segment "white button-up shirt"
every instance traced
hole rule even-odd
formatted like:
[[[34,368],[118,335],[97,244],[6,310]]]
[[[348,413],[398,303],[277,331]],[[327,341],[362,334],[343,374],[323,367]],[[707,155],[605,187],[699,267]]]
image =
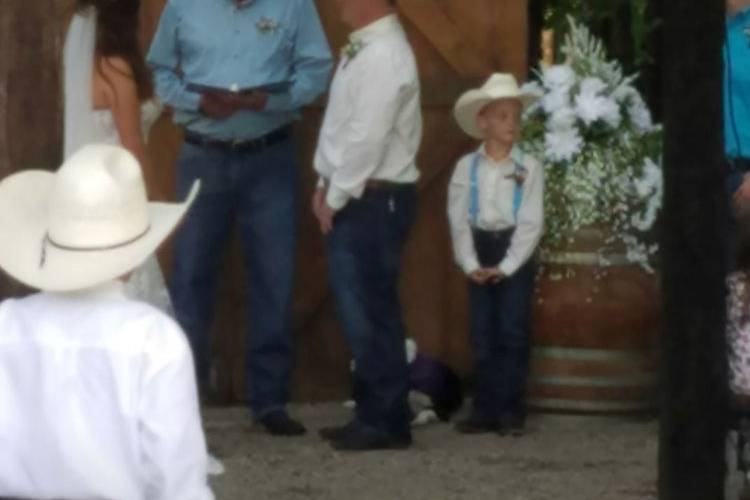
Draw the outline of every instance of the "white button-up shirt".
[[[214,499],[207,482],[207,456],[200,418],[191,354],[186,339],[175,322],[149,305],[125,299],[121,282],[111,282],[91,289],[72,293],[41,293],[17,300],[7,300],[0,304],[0,497],[124,500],[197,500]]]
[[[499,265],[499,270],[507,276],[511,275],[531,257],[542,235],[543,223],[543,168],[537,161],[515,149],[509,157],[498,163],[487,155],[483,145],[476,152],[464,156],[458,162],[449,185],[448,212],[456,261],[466,274],[480,268],[472,237],[470,215],[471,181],[471,165],[477,152],[480,159],[477,173],[478,211],[476,227],[482,230],[497,231],[516,226],[506,255]],[[515,221],[513,211],[513,204],[516,181],[513,176],[516,166],[512,158],[522,162],[522,167],[527,171],[522,186],[522,199]]]
[[[396,14],[386,16],[351,34],[350,43],[361,48],[353,57],[342,56],[334,77],[314,159],[314,167],[321,177],[328,181],[327,203],[334,209],[341,209],[350,198],[359,198],[364,190],[366,181],[372,179],[401,183],[414,183],[420,177],[415,161],[422,134],[422,125],[419,82],[415,58]]]

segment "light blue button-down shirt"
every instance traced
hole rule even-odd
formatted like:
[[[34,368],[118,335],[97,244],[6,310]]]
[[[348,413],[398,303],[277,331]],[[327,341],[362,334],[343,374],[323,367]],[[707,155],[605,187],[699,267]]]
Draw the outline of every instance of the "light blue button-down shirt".
[[[154,71],[155,87],[160,98],[175,110],[174,121],[192,131],[214,138],[230,140],[241,140],[259,137],[294,120],[300,107],[309,103],[326,90],[332,67],[332,57],[313,0],[253,0],[238,7],[234,0],[168,0],[161,17],[157,31],[146,59]],[[283,92],[271,94],[264,110],[258,112],[246,110],[237,112],[227,119],[218,120],[204,116],[198,110],[200,94],[187,88],[189,83],[229,89],[253,87],[286,81],[292,85]]]
[[[725,151],[728,156],[750,158],[750,9],[746,9],[727,20],[726,31],[726,40],[724,50],[724,125]]]

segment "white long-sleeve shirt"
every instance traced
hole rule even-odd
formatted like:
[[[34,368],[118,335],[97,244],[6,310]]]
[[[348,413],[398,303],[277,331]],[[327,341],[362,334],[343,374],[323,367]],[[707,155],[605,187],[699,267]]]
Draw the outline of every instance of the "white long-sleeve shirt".
[[[422,134],[422,125],[419,82],[415,58],[396,14],[386,16],[351,34],[350,42],[361,47],[354,57],[343,56],[335,73],[314,159],[314,167],[321,177],[328,181],[327,203],[334,209],[340,209],[352,198],[359,198],[364,190],[366,181],[372,179],[401,183],[415,183],[420,176],[415,161]]]
[[[148,305],[126,299],[121,282],[111,282],[88,290],[72,293],[41,293],[0,303],[0,497],[124,500],[213,500],[207,481],[207,455],[200,417],[191,354],[182,330],[170,318]]]
[[[514,149],[510,156],[501,162],[496,162],[487,155],[483,144],[478,150],[462,157],[457,164],[449,185],[448,209],[455,259],[464,272],[468,274],[480,268],[471,232],[470,208],[471,190],[471,166],[475,155],[480,154],[477,172],[478,214],[475,227],[482,230],[495,231],[516,226],[506,255],[499,264],[499,270],[506,276],[511,275],[531,257],[542,235],[543,223],[543,187],[544,179],[542,166],[530,156]],[[514,160],[521,162],[526,173],[522,186],[522,198],[515,221],[513,210],[516,182],[513,177],[516,167]]]

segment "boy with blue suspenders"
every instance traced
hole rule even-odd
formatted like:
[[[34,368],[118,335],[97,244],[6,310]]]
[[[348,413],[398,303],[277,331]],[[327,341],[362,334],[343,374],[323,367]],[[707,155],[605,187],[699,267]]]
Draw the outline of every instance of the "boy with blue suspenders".
[[[468,135],[484,141],[478,150],[459,159],[449,186],[448,212],[456,261],[469,279],[470,331],[475,367],[475,392],[472,410],[468,418],[456,424],[456,430],[465,433],[493,432],[518,434],[522,432],[525,417],[524,396],[529,354],[529,322],[535,272],[532,256],[542,234],[543,220],[543,170],[541,165],[514,145],[518,137],[522,109],[536,97],[522,92],[511,74],[493,74],[480,89],[470,90],[460,97],[454,109],[456,120]]]

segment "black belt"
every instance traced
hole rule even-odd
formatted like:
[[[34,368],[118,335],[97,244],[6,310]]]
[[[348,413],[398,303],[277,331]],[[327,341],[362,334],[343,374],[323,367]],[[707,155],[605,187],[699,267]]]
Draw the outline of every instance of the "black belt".
[[[291,136],[291,126],[285,126],[258,138],[243,140],[224,140],[211,138],[188,130],[185,131],[184,136],[185,142],[198,146],[225,150],[235,152],[258,152],[272,145],[287,139]]]
[[[391,192],[410,188],[415,186],[415,183],[399,183],[391,181],[372,179],[365,181],[365,191],[387,191]]]

